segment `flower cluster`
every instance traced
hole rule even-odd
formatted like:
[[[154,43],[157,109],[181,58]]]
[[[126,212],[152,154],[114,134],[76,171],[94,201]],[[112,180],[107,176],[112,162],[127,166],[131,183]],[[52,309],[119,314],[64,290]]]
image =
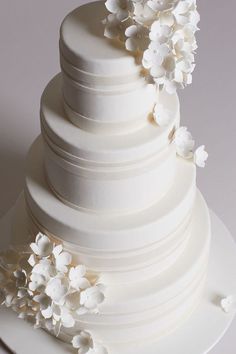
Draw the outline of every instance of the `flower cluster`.
[[[56,245],[46,236],[40,233],[36,237],[35,243],[31,243],[30,247],[21,252],[11,249],[0,255],[0,304],[4,305],[13,309],[18,314],[19,318],[26,319],[33,323],[35,328],[43,327],[58,337],[62,328],[76,328],[76,323],[81,315],[88,313],[98,313],[99,305],[105,300],[104,291],[104,286],[91,279],[87,273],[85,266],[72,264],[72,255],[64,251],[62,244]],[[78,353],[83,354],[90,350],[90,353],[97,353],[106,354],[106,350],[102,347],[98,350],[89,333],[85,334],[90,337],[89,346],[83,336],[85,332],[81,332],[82,339],[76,341],[76,337],[73,338],[72,343],[74,347],[79,349]]]
[[[199,167],[204,168],[206,164],[206,162],[208,158],[208,154],[205,150],[205,146],[203,145],[199,147],[194,151],[195,142],[191,134],[187,129],[187,127],[181,127],[176,130],[176,131],[173,138],[173,141],[176,147],[177,154],[182,157],[186,159],[193,159],[194,163]]]
[[[183,88],[192,82],[192,73],[195,67],[194,60],[194,56],[197,46],[195,34],[198,29],[198,23],[200,19],[196,4],[196,0],[106,0],[105,5],[107,9],[110,13],[104,21],[105,27],[104,35],[109,38],[117,38],[124,43],[127,50],[141,54],[143,67],[147,70],[147,76],[162,89],[164,88],[168,93],[173,93],[179,88]]]

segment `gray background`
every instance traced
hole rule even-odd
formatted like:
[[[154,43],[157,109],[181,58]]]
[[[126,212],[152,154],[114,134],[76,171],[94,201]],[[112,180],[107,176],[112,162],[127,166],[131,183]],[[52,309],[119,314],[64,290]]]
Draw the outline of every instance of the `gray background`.
[[[63,17],[74,8],[83,3],[78,0],[10,0],[0,0],[0,163],[0,218],[11,207],[22,189],[24,178],[24,162],[28,148],[40,131],[39,124],[39,103],[41,94],[45,86],[52,76],[59,71],[58,40],[58,30]],[[195,137],[198,144],[205,143],[210,154],[209,161],[205,170],[198,170],[198,184],[210,206],[224,221],[236,239],[236,167],[235,160],[236,138],[236,116],[233,108],[236,100],[235,89],[236,68],[235,59],[235,18],[236,4],[235,0],[199,0],[198,4],[201,15],[201,30],[198,34],[199,47],[197,57],[197,65],[192,86],[180,92],[182,119],[182,123],[187,125]],[[235,354],[235,341],[236,322],[212,354]]]

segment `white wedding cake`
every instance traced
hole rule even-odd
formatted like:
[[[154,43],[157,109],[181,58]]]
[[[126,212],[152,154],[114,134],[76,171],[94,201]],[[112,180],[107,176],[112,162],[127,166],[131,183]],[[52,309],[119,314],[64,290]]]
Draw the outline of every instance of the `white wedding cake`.
[[[2,257],[2,296],[6,305],[16,311],[20,318],[28,319],[37,327],[42,327],[73,346],[79,353],[129,353],[129,350],[166,336],[187,321],[199,305],[206,280],[211,236],[210,218],[207,206],[196,185],[196,165],[203,167],[207,156],[203,146],[194,151],[194,140],[185,127],[180,127],[180,109],[176,88],[190,84],[193,67],[193,53],[196,48],[194,33],[197,29],[198,16],[194,0],[162,1],[155,0],[145,1],[108,0],[90,3],[75,10],[65,18],[60,31],[60,58],[62,72],[52,79],[43,93],[40,112],[42,133],[32,145],[28,158],[24,197],[18,203],[13,231],[12,247]],[[27,219],[27,232],[19,233],[20,225]],[[149,42],[145,51],[141,49],[148,37]],[[5,286],[10,278],[11,286]]]

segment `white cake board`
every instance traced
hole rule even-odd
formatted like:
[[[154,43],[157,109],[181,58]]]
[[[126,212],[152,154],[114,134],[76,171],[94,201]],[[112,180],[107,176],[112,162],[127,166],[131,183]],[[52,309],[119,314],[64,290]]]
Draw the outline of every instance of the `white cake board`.
[[[229,232],[219,218],[211,211],[212,225],[212,234],[213,234],[207,287],[201,303],[199,307],[189,320],[176,331],[170,335],[154,343],[147,343],[144,349],[138,345],[131,348],[126,348],[123,352],[118,348],[112,353],[116,354],[202,354],[209,353],[222,337],[231,324],[235,315],[235,311],[228,314],[224,313],[219,304],[221,298],[232,294],[236,294],[236,246]],[[15,313],[3,307],[0,310],[0,337],[16,354],[59,354],[74,353],[73,349],[41,330],[34,330],[31,325],[17,318]],[[0,221],[0,242],[2,248],[10,238],[12,210]]]

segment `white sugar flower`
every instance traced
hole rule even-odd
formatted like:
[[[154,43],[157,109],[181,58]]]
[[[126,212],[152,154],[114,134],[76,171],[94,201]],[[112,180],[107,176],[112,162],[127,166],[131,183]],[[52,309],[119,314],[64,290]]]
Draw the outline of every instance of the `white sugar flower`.
[[[139,50],[143,51],[147,46],[148,40],[148,30],[144,27],[138,24],[139,25],[132,25],[127,28],[125,32],[126,37],[128,37],[126,40],[125,45],[127,50],[131,51],[135,51]]]
[[[171,71],[173,79],[173,81],[182,85],[184,85],[189,79],[188,75],[190,75],[192,68],[191,64],[186,61],[183,59],[184,60],[179,60],[175,62],[173,68],[175,70]]]
[[[195,10],[191,11],[189,15],[189,23],[191,24],[193,32],[197,31],[198,29],[199,31],[198,25],[200,20],[200,16],[199,12],[198,12],[195,7]]]
[[[163,75],[164,69],[162,66],[164,59],[168,54],[169,50],[168,46],[165,44],[159,44],[158,42],[154,42],[152,41],[149,46],[147,50],[144,53],[142,62],[144,67],[144,68],[149,69],[152,76],[154,77],[158,77],[161,75]]]
[[[155,105],[154,112],[153,116],[155,121],[158,125],[162,127],[167,125],[170,123],[171,119],[171,112],[162,105],[162,104],[159,103]]]
[[[137,23],[146,27],[148,26],[155,20],[156,16],[155,12],[148,6],[146,2],[140,1],[134,3],[134,18],[133,18]]]
[[[86,309],[91,311],[94,310],[96,311],[99,304],[100,304],[104,301],[105,297],[104,294],[98,285],[96,285],[94,286],[89,288],[81,292],[80,297],[80,304]]]
[[[103,22],[105,26],[104,33],[105,37],[112,39],[119,38],[121,33],[121,24],[115,14],[109,14],[105,20]]]
[[[193,3],[193,1],[183,0],[179,0],[176,4],[175,8],[173,9],[172,13],[178,25],[182,25],[183,26],[187,24],[188,23],[192,23],[193,26],[196,27],[200,19],[200,17],[196,9],[196,4]]]
[[[42,293],[41,294],[34,296],[33,300],[37,303],[39,303],[40,307],[41,315],[42,313],[43,318],[48,319],[49,319],[52,317],[53,313],[52,306],[52,302],[50,298],[46,294]]]
[[[174,142],[176,146],[177,154],[182,157],[187,159],[192,157],[193,153],[192,150],[193,152],[194,145],[195,143],[190,132],[188,131],[186,127],[180,127],[175,133],[174,138]]]
[[[54,325],[52,320],[50,319],[44,319],[44,326],[42,326],[46,328],[45,329],[49,332],[53,332],[56,337],[58,337],[60,330],[60,326],[61,325],[57,324]],[[59,329],[57,332],[57,327],[59,327]]]
[[[116,15],[119,21],[123,21],[127,19],[128,18],[130,13],[133,9],[133,5],[131,0],[107,0],[105,3],[107,10]]]
[[[60,319],[62,326],[66,328],[70,328],[74,327],[75,323],[75,320],[72,314],[69,309],[65,308],[66,307],[61,307],[60,310]]]
[[[70,285],[74,288],[78,290],[83,290],[91,286],[91,285],[87,278],[85,277],[86,273],[86,267],[82,265],[80,265],[76,267],[72,267],[69,272]]]
[[[173,36],[171,38],[173,50],[175,54],[178,58],[182,56],[187,57],[188,57],[191,62],[195,61],[194,60],[194,56],[192,52],[197,49],[196,39],[193,33],[189,28],[189,26],[186,26],[181,29],[175,32]]]
[[[176,20],[177,24],[182,25],[184,25],[188,23],[189,8],[189,4],[188,1],[185,1],[179,0],[172,12]]]
[[[156,81],[158,85],[162,84],[164,89],[165,89],[167,93],[172,94],[176,93],[176,90],[184,88],[184,87],[183,83],[178,82],[167,78],[165,78],[161,80],[158,79],[154,81]]]
[[[52,263],[50,259],[43,259],[39,261],[39,263],[34,266],[32,270],[32,273],[36,273],[41,275],[48,281],[50,278],[55,276],[56,275],[56,271],[55,267]]]
[[[67,294],[65,300],[65,305],[69,310],[74,311],[78,310],[80,306],[80,292],[77,291]]]
[[[171,9],[173,6],[173,0],[151,0],[147,1],[148,6],[155,12],[163,11]]]
[[[231,312],[231,311],[236,309],[236,297],[231,295],[230,296],[226,296],[228,297],[222,299],[221,302],[221,306],[224,312],[228,313]]]
[[[66,282],[61,279],[57,278],[52,278],[48,283],[46,287],[45,292],[52,300],[54,302],[57,304],[63,305],[65,301],[65,297],[68,292],[68,286]]]
[[[25,271],[23,270],[17,270],[13,273],[16,280],[16,286],[17,288],[26,286],[27,280],[27,275]]]
[[[19,290],[18,288],[17,297],[20,299],[27,297],[29,295],[29,291],[25,288],[20,288]]]
[[[19,259],[18,266],[22,271],[23,269],[26,273],[30,273],[31,269],[32,269],[30,265],[29,264],[28,260],[29,256],[29,251],[28,249],[26,253],[23,252],[21,258]]]
[[[91,336],[88,332],[82,331],[81,331],[79,335],[74,336],[72,340],[72,344],[74,348],[78,349],[78,354],[85,354],[89,352],[93,347],[93,341]]]
[[[195,152],[194,155],[194,161],[198,167],[204,168],[206,164],[206,162],[208,158],[208,154],[205,150],[205,146],[203,144],[202,146],[198,147]]]
[[[45,277],[40,274],[34,273],[32,273],[30,277],[30,281],[28,286],[30,290],[34,292],[35,291],[40,291],[44,290],[44,289],[46,285],[46,281]]]
[[[153,23],[150,30],[149,37],[151,41],[156,41],[160,43],[166,43],[172,31],[171,27],[170,27],[166,25],[162,25],[160,21],[158,20],[154,22]]]
[[[40,233],[39,233],[36,238],[35,243],[31,243],[30,247],[35,254],[41,257],[45,257],[49,256],[52,252],[53,248],[53,244],[52,243],[48,237]]]
[[[67,273],[68,269],[68,264],[69,266],[72,260],[72,256],[68,252],[64,252],[63,249],[62,245],[57,245],[53,250],[53,254],[55,258],[56,264],[56,269],[61,272],[63,273]]]
[[[13,294],[10,294],[6,292],[6,295],[4,303],[7,308],[11,307],[13,303],[15,298]]]
[[[158,68],[156,68],[156,72],[153,72],[154,80],[155,81],[157,85],[161,86],[170,94],[171,94],[175,93],[177,88],[183,88],[183,83],[180,79],[179,81],[180,75],[178,76],[179,73],[181,68],[182,68],[178,62],[176,62],[176,59],[173,54],[168,54],[164,59],[162,65]]]
[[[37,261],[35,254],[33,254],[28,258],[28,262],[32,268],[33,267],[36,265]]]

